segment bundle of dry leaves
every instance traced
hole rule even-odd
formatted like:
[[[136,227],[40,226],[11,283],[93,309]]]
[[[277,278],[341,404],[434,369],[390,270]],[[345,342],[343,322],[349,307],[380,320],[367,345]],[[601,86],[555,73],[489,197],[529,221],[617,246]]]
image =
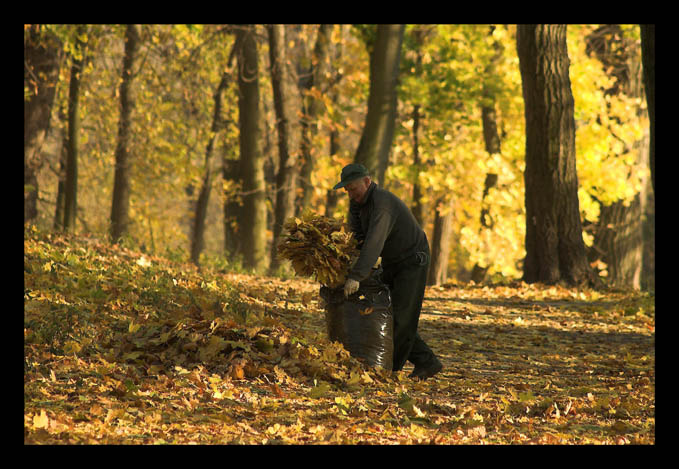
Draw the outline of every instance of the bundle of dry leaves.
[[[287,233],[277,248],[280,258],[290,260],[293,268],[298,275],[309,277],[313,277],[323,285],[334,288],[344,284],[352,259],[358,255],[357,243],[347,225],[340,220],[323,216],[308,211],[303,214],[301,219],[297,217],[292,217],[285,222],[284,227]]]

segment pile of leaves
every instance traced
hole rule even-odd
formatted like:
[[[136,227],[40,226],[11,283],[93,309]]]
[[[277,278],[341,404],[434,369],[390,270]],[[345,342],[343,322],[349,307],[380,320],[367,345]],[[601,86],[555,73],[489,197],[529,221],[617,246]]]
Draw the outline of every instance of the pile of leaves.
[[[302,218],[292,217],[285,222],[284,227],[287,232],[278,247],[279,257],[291,261],[292,266],[297,274],[306,277],[313,277],[323,285],[333,288],[339,286],[344,283],[353,258],[358,255],[357,243],[347,225],[340,220],[319,215],[311,211],[303,213]]]
[[[309,279],[285,279],[231,273],[223,274],[132,251],[94,239],[26,229],[24,243],[24,442],[28,444],[380,444],[655,444],[655,296],[637,292],[602,292],[535,285],[428,287],[419,332],[444,363],[444,371],[423,383],[409,379],[411,364],[398,373],[369,368],[354,358],[338,343],[328,341],[316,284]]]

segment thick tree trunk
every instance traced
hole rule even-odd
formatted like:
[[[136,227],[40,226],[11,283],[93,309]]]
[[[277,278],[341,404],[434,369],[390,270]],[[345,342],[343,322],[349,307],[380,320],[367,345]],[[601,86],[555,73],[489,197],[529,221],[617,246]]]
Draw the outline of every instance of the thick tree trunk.
[[[37,175],[43,163],[44,158],[42,148],[50,126],[50,118],[59,76],[59,72],[62,56],[62,46],[60,42],[52,33],[44,31],[44,27],[37,25],[28,25],[24,37],[24,86],[27,92],[24,98],[24,222],[30,221],[37,216],[37,210],[38,188]]]
[[[294,115],[288,83],[289,81],[287,66],[285,32],[285,26],[281,24],[268,25],[271,74],[272,85],[277,122],[278,138],[279,168],[276,177],[276,189],[270,271],[274,272],[280,266],[281,262],[277,255],[277,247],[285,220],[294,215],[295,203],[296,171],[295,173],[296,159],[295,154],[290,152],[290,145],[294,120]]]
[[[405,25],[384,24],[378,26],[374,48],[370,56],[370,89],[365,124],[354,160],[366,166],[377,182],[384,185],[384,176],[388,163],[388,159],[394,132],[397,102],[397,85],[400,54]]]
[[[258,271],[265,269],[267,261],[267,247],[266,230],[267,216],[265,194],[264,159],[260,146],[261,138],[259,105],[258,52],[254,24],[238,27],[236,39],[239,45],[238,62],[239,105],[240,147],[240,169],[243,197],[243,204],[240,222],[242,229],[242,248],[244,267]]]
[[[524,280],[529,283],[538,282],[549,284],[564,281],[570,284],[579,284],[593,280],[586,256],[582,233],[578,196],[578,182],[576,170],[575,147],[574,104],[568,71],[569,64],[566,42],[566,25],[519,25],[517,29],[517,46],[525,105],[526,137],[525,199],[526,207],[526,257],[524,263]]]
[[[647,195],[643,190],[629,203],[617,202],[607,206],[601,203],[599,220],[594,234],[594,244],[588,257],[590,262],[600,259],[607,264],[608,272],[607,283],[611,286],[640,288],[643,250],[643,238],[642,215]],[[604,92],[609,95],[623,94],[637,98],[642,95],[642,76],[639,49],[635,42],[626,39],[619,25],[602,25],[587,37],[587,52],[596,55],[615,80],[612,87]],[[633,142],[630,151],[636,153],[635,166],[642,166],[646,164],[649,145],[647,132],[639,141]],[[640,116],[644,111],[640,108],[635,111]]]
[[[77,46],[81,52],[79,57],[74,56],[72,62],[69,90],[68,113],[68,132],[66,166],[66,170],[64,202],[64,217],[63,228],[67,231],[73,232],[75,228],[77,209],[78,167],[78,158],[80,125],[79,110],[78,108],[83,65],[85,60],[85,50],[86,44],[79,39],[77,39]],[[78,27],[79,36],[85,33],[85,27]]]
[[[135,96],[133,82],[133,74],[140,44],[140,25],[127,25],[125,40],[125,52],[123,61],[122,78],[120,89],[120,112],[117,147],[115,153],[116,165],[115,170],[110,231],[112,242],[118,242],[128,231],[129,220],[130,176],[131,142],[131,115],[134,108]]]

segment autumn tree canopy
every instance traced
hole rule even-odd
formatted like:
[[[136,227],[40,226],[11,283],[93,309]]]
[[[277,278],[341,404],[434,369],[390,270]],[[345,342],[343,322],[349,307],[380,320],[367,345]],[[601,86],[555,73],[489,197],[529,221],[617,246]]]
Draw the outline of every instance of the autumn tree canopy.
[[[25,220],[45,226],[63,226],[65,181],[71,174],[67,226],[77,232],[110,234],[124,244],[171,257],[233,268],[286,269],[274,258],[284,215],[305,209],[341,217],[348,208],[345,194],[331,191],[342,167],[356,158],[374,158],[381,184],[406,201],[422,224],[439,258],[435,283],[449,279],[502,280],[522,277],[525,269],[526,205],[526,129],[516,25],[407,25],[390,29],[373,25],[306,25],[137,25],[26,25],[25,30]],[[627,70],[649,87],[642,63],[641,30],[638,25],[619,25],[608,39],[599,25],[569,25],[563,34],[573,108],[577,210],[589,263],[602,278],[621,271],[608,265],[630,256],[595,256],[605,226],[598,223],[603,208],[616,204],[629,205],[636,197],[644,203],[637,218],[653,219],[648,158],[649,125],[646,93],[609,92],[619,78],[604,55],[625,43]],[[651,255],[648,225],[633,229],[643,232],[644,263]],[[377,134],[392,135],[383,149],[370,142]],[[608,48],[593,54],[591,46],[593,35]],[[652,282],[652,269],[646,267],[645,283]],[[392,122],[377,123],[381,112]]]

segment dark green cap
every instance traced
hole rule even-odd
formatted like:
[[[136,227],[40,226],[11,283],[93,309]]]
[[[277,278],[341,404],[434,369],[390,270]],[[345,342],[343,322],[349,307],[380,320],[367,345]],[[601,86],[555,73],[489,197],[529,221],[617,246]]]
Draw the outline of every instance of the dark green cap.
[[[339,189],[345,186],[350,182],[355,180],[369,175],[367,168],[361,164],[357,164],[353,163],[346,166],[342,169],[341,176],[341,181],[335,185],[333,189]]]

